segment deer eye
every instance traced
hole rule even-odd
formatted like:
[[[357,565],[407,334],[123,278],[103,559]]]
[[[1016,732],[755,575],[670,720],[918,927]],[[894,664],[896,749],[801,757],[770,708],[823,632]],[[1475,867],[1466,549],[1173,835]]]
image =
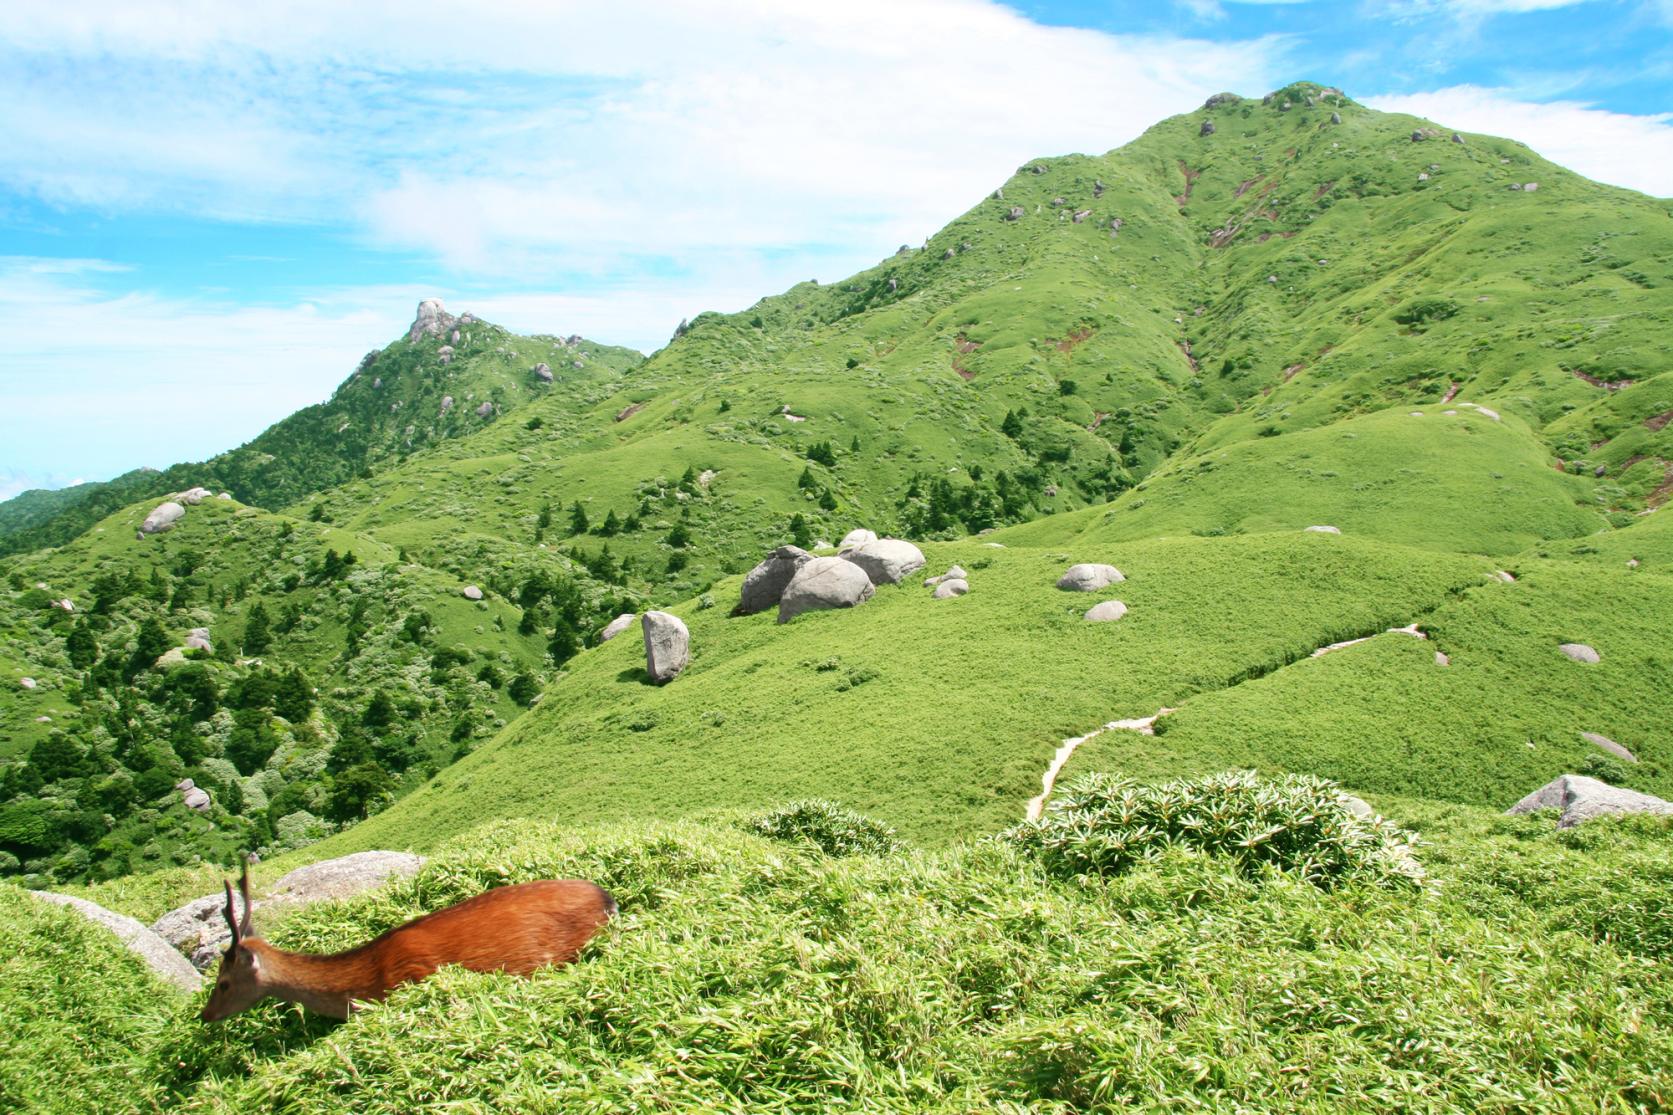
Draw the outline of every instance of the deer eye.
[[[229,986],[229,981],[223,980],[218,983],[218,990],[226,990]]]

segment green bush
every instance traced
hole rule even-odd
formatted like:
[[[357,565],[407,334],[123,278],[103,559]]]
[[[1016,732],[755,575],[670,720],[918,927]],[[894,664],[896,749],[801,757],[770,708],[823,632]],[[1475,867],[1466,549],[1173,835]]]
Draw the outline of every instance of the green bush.
[[[897,848],[896,832],[888,826],[830,801],[807,799],[793,802],[754,817],[746,825],[747,830],[762,836],[791,843],[812,844],[828,855],[885,854]]]
[[[1000,838],[1038,856],[1051,872],[1064,876],[1115,875],[1179,847],[1233,858],[1245,872],[1270,863],[1326,887],[1354,877],[1391,881],[1412,878],[1408,835],[1378,818],[1358,816],[1345,805],[1334,782],[1300,774],[1263,781],[1250,770],[1149,785],[1100,773],[1080,778],[1061,790],[1043,818],[1010,829]]]

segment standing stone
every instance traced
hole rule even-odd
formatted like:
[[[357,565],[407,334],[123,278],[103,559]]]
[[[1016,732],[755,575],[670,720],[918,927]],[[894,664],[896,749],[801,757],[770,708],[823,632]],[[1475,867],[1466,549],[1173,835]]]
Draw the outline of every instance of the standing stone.
[[[689,663],[689,632],[687,626],[677,617],[661,611],[648,611],[641,618],[645,652],[647,674],[653,682],[664,684],[676,677]]]
[[[740,602],[734,614],[752,615],[778,605],[785,589],[801,565],[812,559],[812,555],[796,546],[788,545],[777,548],[747,574],[741,587]]]
[[[636,613],[622,613],[609,622],[600,633],[599,638],[600,644],[610,641],[628,628],[636,617]]]
[[[1123,582],[1127,578],[1113,565],[1098,563],[1078,563],[1070,567],[1055,583],[1058,588],[1068,591],[1091,592],[1098,591],[1113,583]]]
[[[874,594],[873,583],[864,570],[854,563],[839,557],[815,557],[801,564],[785,589],[779,604],[778,623],[784,623],[806,611],[847,608],[862,603]]]

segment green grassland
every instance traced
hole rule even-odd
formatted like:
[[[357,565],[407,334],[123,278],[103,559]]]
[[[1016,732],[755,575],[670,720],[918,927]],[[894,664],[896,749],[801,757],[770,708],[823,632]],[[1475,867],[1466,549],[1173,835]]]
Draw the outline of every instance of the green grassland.
[[[1498,818],[1470,808],[1427,805],[1399,815],[1424,833],[1430,889],[1352,882],[1327,891],[1280,870],[1241,871],[1223,856],[1178,850],[1109,878],[1057,879],[1029,856],[992,841],[842,858],[745,834],[731,818],[580,829],[561,821],[496,825],[449,843],[415,880],[362,899],[310,908],[267,930],[280,946],[329,951],[494,884],[556,875],[596,878],[617,896],[623,913],[574,966],[523,980],[448,970],[339,1025],[272,1002],[214,1028],[196,1021],[198,1002],[163,991],[125,954],[70,916],[0,888],[0,932],[6,935],[0,1096],[10,1107],[46,1110],[175,1110],[406,1111],[436,1105],[465,1110],[1078,1110],[1157,1105],[1161,1096],[1212,1108],[1311,1111],[1373,1106],[1413,1110],[1658,1109],[1669,1103],[1673,992],[1667,981],[1668,822],[1607,821],[1559,834],[1545,818]]]

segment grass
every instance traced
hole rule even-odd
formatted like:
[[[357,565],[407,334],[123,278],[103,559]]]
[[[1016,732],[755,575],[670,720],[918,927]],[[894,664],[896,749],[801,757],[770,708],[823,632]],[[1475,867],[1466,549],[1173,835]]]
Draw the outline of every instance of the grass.
[[[272,1002],[214,1028],[195,1020],[196,1001],[168,995],[118,964],[81,981],[81,958],[55,947],[63,917],[0,895],[0,924],[12,939],[5,992],[37,1027],[0,1062],[0,1090],[29,1108],[131,1110],[403,1111],[446,1104],[468,1110],[1077,1110],[1140,1103],[1293,1111],[1356,1107],[1506,1111],[1564,1107],[1652,1110],[1671,1102],[1673,995],[1665,974],[1667,853],[1673,831],[1665,821],[1606,821],[1560,834],[1547,821],[1427,804],[1415,818],[1437,886],[1417,891],[1351,881],[1327,891],[1284,869],[1240,870],[1233,859],[1179,848],[1110,879],[1057,880],[1029,855],[990,841],[840,858],[746,834],[742,815],[580,830],[538,821],[491,827],[449,844],[417,878],[370,897],[300,911],[274,934],[276,944],[317,950],[346,946],[402,919],[501,883],[554,875],[594,878],[617,895],[623,913],[575,965],[526,980],[448,970],[339,1025]]]

